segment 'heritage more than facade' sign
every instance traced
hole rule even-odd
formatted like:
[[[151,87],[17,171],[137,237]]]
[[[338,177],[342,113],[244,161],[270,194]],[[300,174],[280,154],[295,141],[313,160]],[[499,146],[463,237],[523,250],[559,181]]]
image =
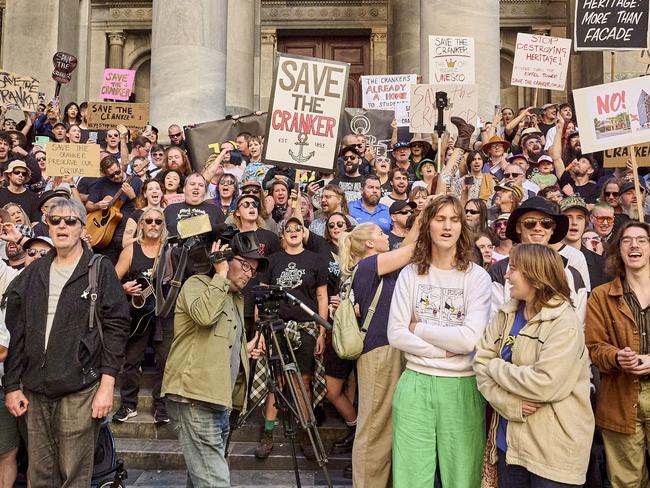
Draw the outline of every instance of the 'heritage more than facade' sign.
[[[649,0],[576,0],[574,30],[575,50],[643,50],[648,48],[648,20],[650,5]]]
[[[89,102],[87,117],[87,121],[88,129],[92,131],[103,130],[107,130],[120,124],[125,126],[129,129],[144,129],[148,123],[149,117],[149,104],[145,103],[96,102]]]
[[[69,175],[73,176],[96,177],[100,177],[100,146],[97,144],[86,144],[64,143],[49,142],[47,146],[47,166],[46,171],[47,175],[52,177]]]
[[[24,76],[4,71],[0,71],[0,105],[8,109],[16,109],[31,112],[37,112],[39,100],[39,81],[29,76]]]
[[[464,37],[439,36],[429,35],[429,82],[433,84],[452,85],[475,84],[475,61],[474,38]]]
[[[280,53],[276,59],[275,78],[271,95],[266,131],[263,160],[267,164],[296,167],[302,169],[333,171],[338,149],[338,134],[340,122],[346,99],[349,68],[349,64],[321,59],[288,55]]]
[[[518,33],[511,81],[511,85],[554,90],[564,90],[571,49],[571,40],[563,38],[522,33]]]
[[[100,98],[105,99],[113,100],[128,101],[132,91],[135,79],[136,71],[134,70],[110,68],[105,68],[102,83],[100,90]]]

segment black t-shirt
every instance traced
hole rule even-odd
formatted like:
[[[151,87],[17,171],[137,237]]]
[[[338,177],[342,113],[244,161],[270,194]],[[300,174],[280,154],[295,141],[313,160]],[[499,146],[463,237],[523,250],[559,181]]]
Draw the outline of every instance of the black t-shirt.
[[[49,228],[47,224],[43,222],[39,222],[34,225],[32,229],[35,237],[39,237],[43,236],[45,237],[49,237]]]
[[[164,210],[165,219],[168,232],[171,237],[177,235],[177,221],[187,218],[207,214],[209,217],[212,228],[225,221],[225,217],[221,209],[213,203],[209,201],[205,201],[197,205],[191,205],[184,202],[176,203],[167,206]]]
[[[328,296],[332,296],[339,293],[340,277],[340,266],[337,258],[338,254],[338,250],[337,246],[318,235],[313,232],[310,232],[309,237],[304,248],[315,253],[322,257],[328,263],[328,274],[327,278],[328,292]]]
[[[106,177],[100,177],[92,187],[88,198],[89,202],[98,203],[106,197],[116,195],[124,183],[115,182]],[[112,242],[121,243],[127,220],[135,208],[134,202],[127,197],[123,192],[119,198],[122,203],[120,211],[123,216],[116,229],[113,237]],[[142,183],[138,177],[134,177],[129,183],[137,195],[139,194]]]
[[[555,123],[547,124],[539,121],[538,126],[543,135],[546,136],[547,132],[553,127],[555,126]]]
[[[38,222],[41,218],[41,214],[39,206],[39,198],[34,192],[27,190],[21,193],[13,193],[6,187],[0,189],[0,208],[9,203],[12,203],[20,205],[32,222]]]
[[[396,235],[391,232],[388,235],[389,245],[391,250],[398,249],[405,237],[401,237]]]
[[[77,191],[81,194],[89,195],[94,184],[102,178],[90,177],[82,177],[77,184]]]
[[[274,233],[265,229],[259,228],[255,231],[259,247],[258,251],[261,256],[269,257],[281,249],[279,237]],[[244,313],[245,317],[249,318],[254,316],[254,297],[252,292],[252,288],[260,283],[259,275],[257,275],[250,280],[242,292],[244,297]]]
[[[565,172],[560,179],[560,187],[562,188],[568,184],[573,188],[575,193],[585,200],[586,204],[596,204],[599,196],[598,186],[593,180],[589,180],[586,185],[578,186],[568,172]]]
[[[296,255],[290,255],[283,250],[272,255],[269,260],[269,266],[264,275],[260,277],[260,281],[270,285],[283,287],[316,313],[318,313],[316,290],[318,286],[327,285],[327,264],[325,260],[315,253],[305,250]],[[300,308],[289,304],[284,301],[280,301],[279,311],[280,317],[284,320],[294,320],[298,322],[310,321],[311,317]]]
[[[339,186],[345,193],[347,202],[349,203],[360,198],[361,194],[361,186],[364,176],[360,175],[360,176],[351,177],[344,174],[338,177],[331,181],[331,184]]]

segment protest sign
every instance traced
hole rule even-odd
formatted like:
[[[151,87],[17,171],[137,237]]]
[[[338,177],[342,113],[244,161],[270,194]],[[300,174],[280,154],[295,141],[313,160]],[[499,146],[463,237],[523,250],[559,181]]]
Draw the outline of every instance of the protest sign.
[[[71,81],[71,74],[77,66],[77,58],[73,55],[62,52],[56,52],[53,57],[53,61],[54,69],[52,73],[52,78],[59,83],[67,83]]]
[[[18,109],[23,111],[34,112],[38,112],[39,94],[39,81],[29,76],[22,76],[17,74],[4,71],[0,71],[0,105],[10,109]]]
[[[650,90],[648,78],[642,77],[579,89],[573,91],[577,119],[580,130],[581,149],[583,153],[591,153],[597,151],[642,143],[650,141]]]
[[[129,129],[143,129],[148,124],[149,116],[149,104],[143,103],[98,102],[89,102],[87,117],[88,130],[92,131],[103,130],[107,130],[115,127],[120,124],[125,126]]]
[[[632,146],[604,150],[603,166],[608,168],[617,167],[626,167],[627,161],[631,159],[630,147],[634,147],[638,166],[641,167],[650,167],[650,141],[648,143]]]
[[[459,84],[475,84],[475,69],[474,38],[429,35],[429,82],[433,84],[458,85]]]
[[[365,136],[368,147],[372,148],[375,155],[380,156],[387,155],[390,145],[392,132],[391,123],[394,116],[392,111],[386,110],[368,110],[356,108],[345,108],[339,131],[339,138],[347,134],[361,134]]]
[[[396,104],[394,111],[394,117],[397,123],[397,127],[409,127],[410,123],[410,114],[409,116],[410,108],[410,99],[408,103],[402,103]],[[410,92],[409,94],[409,100],[410,98]]]
[[[439,90],[447,93],[450,107],[444,111],[444,121],[448,132],[455,133],[455,127],[449,122],[450,116],[457,116],[471,123],[478,117],[478,90],[476,85],[445,85],[420,84],[411,86],[410,129],[412,133],[433,133],[437,120],[438,114],[435,103],[435,93]]]
[[[649,4],[648,0],[576,0],[574,30],[575,50],[642,50],[647,48]]]
[[[408,103],[410,95],[409,85],[417,83],[417,75],[411,74],[396,75],[361,76],[363,99],[363,109],[388,110],[393,110],[398,103]]]
[[[338,153],[338,132],[347,92],[349,64],[310,57],[284,55],[280,53],[276,59],[275,77],[270,100],[263,159],[265,163],[283,166],[294,166],[301,169],[332,170]]]
[[[241,132],[248,132],[254,134],[263,134],[266,126],[267,118],[267,113],[259,115],[252,114],[235,118],[231,118],[197,124],[191,127],[185,128],[185,139],[189,149],[189,154],[192,165],[195,171],[200,171],[211,154],[220,152],[220,144],[225,141],[235,140],[237,134]]]
[[[100,90],[100,98],[105,99],[119,100],[128,101],[131,94],[136,74],[135,70],[122,69],[106,68],[104,71],[103,81]]]
[[[571,40],[547,36],[518,33],[511,81],[512,85],[555,90],[564,90],[571,49]]]
[[[68,175],[75,176],[100,177],[100,146],[97,144],[85,144],[63,143],[50,142],[47,146],[47,151],[46,172],[47,176],[63,176]]]

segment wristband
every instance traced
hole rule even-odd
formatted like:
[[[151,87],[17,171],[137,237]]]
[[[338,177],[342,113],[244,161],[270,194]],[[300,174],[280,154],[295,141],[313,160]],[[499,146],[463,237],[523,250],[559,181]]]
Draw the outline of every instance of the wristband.
[[[25,236],[21,234],[21,236],[16,242],[16,244],[22,246],[22,242],[25,238]]]

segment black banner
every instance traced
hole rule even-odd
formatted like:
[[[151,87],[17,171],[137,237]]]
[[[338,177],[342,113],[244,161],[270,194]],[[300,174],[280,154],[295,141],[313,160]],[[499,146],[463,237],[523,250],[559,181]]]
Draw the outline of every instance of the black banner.
[[[574,27],[575,50],[643,50],[648,48],[647,36],[648,32],[649,0],[627,0],[623,2],[619,0],[576,0],[576,7]]]
[[[367,110],[359,108],[345,108],[340,128],[339,141],[345,134],[361,134],[366,135],[367,145],[374,148],[374,153],[378,156],[387,155],[392,147],[390,143],[392,132],[391,124],[394,118],[394,111],[390,110]],[[398,141],[410,141],[412,135],[408,131],[408,127],[400,127],[398,133]]]

